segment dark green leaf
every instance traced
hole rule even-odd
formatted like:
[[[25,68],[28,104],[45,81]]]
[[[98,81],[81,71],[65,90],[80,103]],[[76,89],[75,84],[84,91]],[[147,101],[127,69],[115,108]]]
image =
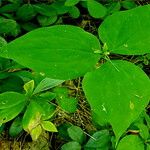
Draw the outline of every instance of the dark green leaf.
[[[80,11],[76,6],[72,6],[69,10],[69,15],[73,18],[78,18],[80,15]]]
[[[111,14],[116,12],[119,11],[121,7],[120,2],[113,2],[109,4],[108,3],[107,10],[108,8],[108,13]]]
[[[18,92],[22,92],[23,88],[23,84],[24,84],[21,78],[17,76],[11,75],[12,76],[9,75],[8,77],[2,80],[0,80],[0,85],[1,83],[0,90],[1,94],[2,92],[13,91]]]
[[[121,1],[121,4],[123,8],[127,9],[131,9],[137,7],[137,5],[135,1],[129,0],[123,0],[125,1]]]
[[[15,20],[9,19],[0,18],[0,34],[9,34],[14,32],[15,29],[16,31],[17,25],[17,24]]]
[[[44,26],[48,26],[56,22],[57,20],[57,15],[49,17],[40,15],[37,17],[37,19],[40,25],[44,27]]]
[[[51,6],[52,7],[56,10],[57,14],[60,15],[67,13],[69,11],[70,7],[64,5],[64,2],[59,1],[55,1]]]
[[[9,129],[9,135],[12,137],[17,137],[23,130],[22,123],[22,119],[19,117],[15,119],[11,125]]]
[[[24,30],[28,31],[28,32],[37,28],[38,28],[38,25],[30,22],[26,22],[26,23],[21,24],[21,26]]]
[[[67,123],[65,123],[61,124],[61,125],[57,127],[59,136],[68,141],[70,140],[70,138],[67,131],[68,128],[71,127],[71,124]]]
[[[12,13],[16,11],[17,11],[17,10],[19,6],[18,4],[6,4],[8,5],[4,5],[4,6],[0,8],[0,13]]]
[[[81,150],[81,146],[78,142],[72,141],[73,142],[69,142],[65,144],[61,147],[61,150]]]
[[[34,7],[37,12],[38,13],[45,16],[50,17],[57,16],[56,11],[54,8],[49,5],[43,4],[38,4],[34,5]]]
[[[111,145],[110,142],[111,144],[110,140],[111,142],[111,138],[108,131],[106,130],[101,130],[103,131],[99,131],[93,134],[85,146],[85,150],[109,150],[109,149]]]
[[[71,139],[81,144],[85,141],[86,137],[83,131],[80,127],[76,126],[71,126],[71,127],[67,129],[69,130],[67,130],[69,135]]]
[[[7,57],[7,55],[5,55],[5,53],[7,50],[7,43],[5,39],[1,37],[0,38],[0,52],[2,57],[4,53],[4,57]],[[0,63],[2,60],[2,58],[0,58]],[[3,60],[4,62],[4,59]],[[5,59],[5,61],[6,61],[6,60]],[[2,65],[2,67],[3,67],[3,66]],[[0,67],[0,69],[1,69],[1,68]]]
[[[66,0],[65,2],[65,6],[73,6],[80,2],[80,0]]]
[[[33,6],[30,4],[25,4],[21,6],[16,13],[16,14],[18,18],[19,19],[24,21],[28,21],[32,19],[36,14],[36,13]]]

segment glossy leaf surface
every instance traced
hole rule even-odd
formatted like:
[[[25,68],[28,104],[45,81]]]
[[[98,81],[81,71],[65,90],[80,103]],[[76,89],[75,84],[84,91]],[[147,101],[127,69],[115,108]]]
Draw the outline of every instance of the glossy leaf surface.
[[[144,6],[140,6],[134,9],[133,9],[126,11],[117,12],[110,16],[108,16],[100,26],[99,29],[99,35],[102,42],[106,44],[110,52],[118,54],[137,55],[145,54],[146,53],[150,53],[150,22],[146,20],[150,20],[150,5],[146,5]]]
[[[34,30],[19,38],[9,43],[8,46],[7,53],[9,57],[24,66],[31,68],[36,71],[41,72],[45,74],[49,77],[56,79],[71,79],[76,78],[83,75],[87,72],[94,68],[95,65],[99,58],[99,54],[95,53],[95,51],[100,50],[100,45],[98,40],[96,37],[80,28],[68,25],[55,25],[57,26],[41,28]]]
[[[105,63],[98,69],[93,72],[87,73],[83,81],[83,88],[86,96],[90,104],[92,110],[95,115],[95,120],[100,124],[106,124],[108,121],[112,126],[117,138],[118,139],[122,134],[129,126],[140,114],[144,109],[148,103],[150,95],[150,81],[146,74],[138,67],[133,64],[129,62],[125,61],[113,60],[115,61]],[[92,91],[91,89],[92,86]]]

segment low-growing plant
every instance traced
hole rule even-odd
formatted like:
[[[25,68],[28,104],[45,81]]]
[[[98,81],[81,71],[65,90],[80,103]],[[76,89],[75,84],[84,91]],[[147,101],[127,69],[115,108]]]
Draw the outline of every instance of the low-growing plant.
[[[5,36],[9,36],[16,37],[22,33],[31,31],[32,30],[38,28],[42,26],[43,27],[52,25],[57,24],[62,24],[63,22],[63,18],[67,18],[65,16],[76,19],[80,17],[82,15],[81,11],[83,7],[88,12],[91,17],[98,19],[103,19],[108,15],[120,10],[121,8],[130,9],[137,6],[136,3],[130,0],[120,1],[108,1],[104,2],[100,0],[61,0],[53,1],[55,0],[48,1],[44,1],[38,2],[33,0],[29,1],[17,0],[4,0],[6,1],[1,1],[0,6],[0,35]]]
[[[86,150],[102,149],[104,150],[111,149],[111,137],[108,130],[104,130],[98,131],[92,134],[91,136],[85,132],[79,127],[77,126],[70,126],[69,128],[68,126],[67,133],[70,138],[70,141],[69,141],[63,145],[62,144],[61,150],[81,150],[79,149],[84,148]],[[90,138],[88,137],[90,136]]]
[[[46,80],[54,80],[55,84],[51,86],[48,84],[50,88],[61,83],[65,80],[71,80],[79,77],[83,77],[83,81],[82,84],[85,95],[90,105],[94,121],[101,126],[111,125],[115,135],[115,148],[118,150],[126,149],[126,146],[131,142],[134,150],[137,143],[138,147],[137,150],[144,150],[144,142],[136,135],[131,135],[125,136],[119,143],[119,140],[123,135],[127,129],[140,115],[148,104],[150,96],[150,81],[148,76],[139,67],[132,63],[124,60],[111,60],[109,57],[110,54],[126,55],[142,55],[150,53],[150,14],[149,16],[150,5],[142,6],[130,10],[118,12],[106,18],[100,26],[98,30],[99,35],[99,39],[95,36],[78,27],[67,25],[56,25],[56,26],[40,28],[32,31],[14,40],[7,44],[2,38],[1,41],[0,56],[9,59],[13,60],[22,66],[29,68],[43,75],[46,79],[35,88],[34,85],[34,79],[24,84],[25,94],[14,92],[5,92],[0,94],[0,119],[2,124],[14,118],[25,109],[22,122],[23,129],[31,134],[32,138],[36,140],[42,129],[42,128],[49,131],[57,131],[54,125],[49,120],[51,116],[47,110],[47,100],[52,100],[43,94],[43,98],[39,93],[46,87],[42,87],[49,82]],[[44,103],[46,104],[46,109],[43,109]],[[52,93],[48,96],[53,98]],[[104,63],[100,63],[102,59],[104,60]]]

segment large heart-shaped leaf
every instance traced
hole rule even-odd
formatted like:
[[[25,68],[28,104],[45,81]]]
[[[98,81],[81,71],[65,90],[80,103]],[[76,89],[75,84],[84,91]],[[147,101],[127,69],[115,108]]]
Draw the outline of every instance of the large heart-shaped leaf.
[[[84,79],[83,82],[83,88],[87,98],[94,113],[96,117],[95,116],[96,121],[100,124],[108,122],[111,123],[112,126],[117,138],[118,139],[122,134],[129,126],[139,115],[144,109],[148,103],[150,96],[150,81],[148,77],[146,75],[140,68],[129,62],[125,61],[124,61],[115,60],[110,63],[111,62],[107,62],[104,64],[98,69],[92,72],[86,74]]]
[[[144,5],[146,6],[141,6],[134,9],[129,10],[116,13],[106,18],[99,28],[99,35],[102,42],[107,44],[108,49],[110,52],[119,54],[138,55],[148,53],[150,53],[150,21],[147,20],[150,20],[150,5]]]
[[[48,76],[55,79],[71,79],[76,78],[83,75],[94,67],[99,58],[99,54],[96,52],[100,50],[100,45],[98,40],[96,37],[80,28],[68,25],[55,25],[57,26],[50,27],[40,28],[30,32],[23,36],[9,43],[7,51],[9,57],[24,66],[31,68],[36,71],[45,73]]]

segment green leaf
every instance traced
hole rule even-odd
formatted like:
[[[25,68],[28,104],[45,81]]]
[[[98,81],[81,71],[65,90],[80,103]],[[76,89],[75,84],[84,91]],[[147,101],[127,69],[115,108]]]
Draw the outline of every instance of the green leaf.
[[[148,114],[146,112],[144,115],[145,120],[147,124],[147,126],[150,130],[150,118]]]
[[[33,78],[33,74],[31,72],[22,70],[21,71],[15,72],[13,74],[19,77],[23,80],[24,83],[31,81]]]
[[[48,98],[43,97],[39,96],[41,97],[36,97],[36,99],[35,99],[39,106],[40,105],[42,109],[42,120],[47,120],[51,118],[54,114],[55,112],[56,106],[51,104],[51,103],[48,102],[51,100],[52,100],[50,96],[49,98],[47,97]]]
[[[150,9],[150,5],[146,5],[144,6],[140,6],[134,9],[133,9],[126,11],[117,12],[110,16],[108,16],[100,26],[99,29],[99,36],[103,43],[107,45],[109,51],[116,54],[139,55],[147,53],[150,53],[150,22],[146,20],[150,20],[149,9]]]
[[[16,15],[18,18],[19,19],[24,21],[28,21],[32,19],[34,16],[35,18],[36,13],[33,6],[30,4],[25,4],[21,6],[16,13]]]
[[[63,1],[56,1],[52,3],[51,6],[52,7],[56,10],[57,14],[60,15],[67,13],[69,11],[70,7],[66,6],[65,6]]]
[[[0,89],[1,94],[2,92],[13,91],[18,92],[22,92],[23,88],[23,84],[24,84],[22,79],[20,77],[13,75],[9,75],[7,78],[3,79],[0,83],[1,84]]]
[[[7,58],[9,56],[5,55],[7,52],[7,43],[5,39],[1,37],[0,38],[0,55]],[[4,54],[4,55],[3,56],[3,54]]]
[[[97,149],[102,150],[109,150],[109,149],[111,145],[111,138],[108,131],[106,130],[101,130],[103,131],[98,131],[92,135],[88,142],[87,142],[85,146],[85,150],[93,150]]]
[[[73,142],[69,142],[65,144],[61,147],[61,150],[81,150],[81,146],[78,142],[72,141]]]
[[[73,6],[69,9],[69,15],[73,18],[78,18],[80,15],[80,10],[77,8],[79,7]]]
[[[86,137],[83,131],[80,127],[76,126],[71,126],[71,127],[67,129],[69,130],[67,130],[69,135],[71,139],[81,144],[85,141]]]
[[[49,17],[40,15],[37,17],[37,19],[40,25],[44,27],[44,26],[48,26],[56,22],[57,20],[57,15]]]
[[[50,5],[42,4],[35,4],[37,5],[33,5],[35,9],[37,12],[38,13],[40,14],[48,17],[57,16],[56,10],[52,7]]]
[[[41,97],[48,100],[49,101],[53,100],[56,96],[56,94],[48,91],[44,93],[41,93],[40,96]]]
[[[105,7],[100,3],[95,0],[87,0],[87,5],[89,13],[92,17],[97,18],[102,18],[107,14],[107,10],[106,7]]]
[[[42,114],[42,110],[39,104],[32,100],[28,106],[26,111],[23,117],[23,122],[22,120],[23,128],[23,129],[29,133],[31,133],[33,129],[37,127],[39,124],[40,126]]]
[[[149,130],[147,126],[143,123],[136,123],[137,124],[135,124],[137,128],[138,126],[140,136],[145,140],[147,140],[148,139],[150,134],[149,135]]]
[[[5,124],[1,124],[0,127],[0,134],[2,134],[4,130],[5,126]]]
[[[11,13],[16,12],[19,6],[18,4],[6,4],[8,5],[4,5],[4,6],[0,8],[0,13]]]
[[[123,0],[125,1],[121,1],[121,4],[123,8],[127,9],[131,9],[137,7],[137,5],[135,1],[129,0]]]
[[[43,121],[41,124],[44,130],[51,132],[58,132],[56,127],[52,122],[48,121]]]
[[[61,124],[57,127],[59,136],[66,140],[66,141],[70,141],[70,138],[68,134],[67,129],[72,126],[70,123],[63,123]]]
[[[8,1],[15,4],[21,4],[22,2],[22,0],[6,0]]]
[[[120,2],[113,2],[109,4],[108,5],[107,10],[108,8],[108,13],[111,14],[116,12],[120,10],[121,7]]]
[[[65,6],[73,6],[80,2],[80,0],[66,0],[65,2]]]
[[[64,82],[64,80],[60,80],[48,78],[43,79],[40,83],[39,83],[35,89],[33,94],[36,94],[44,91],[52,88]]]
[[[33,141],[36,141],[41,134],[42,133],[42,129],[40,125],[37,125],[35,128],[34,127],[30,133],[31,137]]]
[[[129,136],[125,136],[119,143],[119,144],[117,148],[117,150],[144,150],[144,144],[142,140],[136,135],[127,135]]]
[[[33,69],[34,70],[42,73],[53,79],[71,79],[76,78],[83,75],[94,68],[94,66],[99,59],[99,54],[93,52],[100,50],[100,45],[98,40],[96,37],[80,28],[68,25],[55,25],[57,26],[50,27],[40,28],[30,32],[23,36],[9,43],[7,51],[9,57],[17,62],[22,65]]]
[[[86,74],[83,81],[83,87],[84,91],[92,110],[97,117],[96,116],[96,121],[100,124],[102,125],[108,122],[112,124],[112,126],[118,141],[119,138],[122,134],[129,126],[133,121],[137,119],[140,114],[144,109],[148,103],[150,95],[150,81],[146,74],[138,67],[133,64],[131,62],[115,60],[111,62],[107,62],[104,64],[98,69],[92,72]]]
[[[21,24],[21,26],[24,30],[29,32],[30,31],[35,29],[38,28],[38,25],[31,22],[28,22]]]
[[[150,144],[147,144],[146,149],[146,150],[150,150]]]
[[[23,129],[22,124],[22,119],[19,117],[15,119],[11,125],[9,129],[9,135],[12,137],[16,137],[21,133]]]
[[[13,107],[24,102],[25,100],[25,96],[19,93],[13,92],[7,92],[0,94],[0,109],[4,109]]]
[[[25,90],[27,95],[30,96],[32,95],[34,88],[34,80],[31,80],[24,85],[24,90]]]
[[[15,29],[16,31],[17,25],[17,24],[15,20],[10,19],[0,18],[0,34],[6,34],[7,35],[14,32]]]
[[[5,109],[1,109],[0,112],[0,124],[5,123],[11,120],[17,116],[23,109],[25,105],[25,103],[23,102],[21,103],[20,103],[12,107],[10,107]]]

